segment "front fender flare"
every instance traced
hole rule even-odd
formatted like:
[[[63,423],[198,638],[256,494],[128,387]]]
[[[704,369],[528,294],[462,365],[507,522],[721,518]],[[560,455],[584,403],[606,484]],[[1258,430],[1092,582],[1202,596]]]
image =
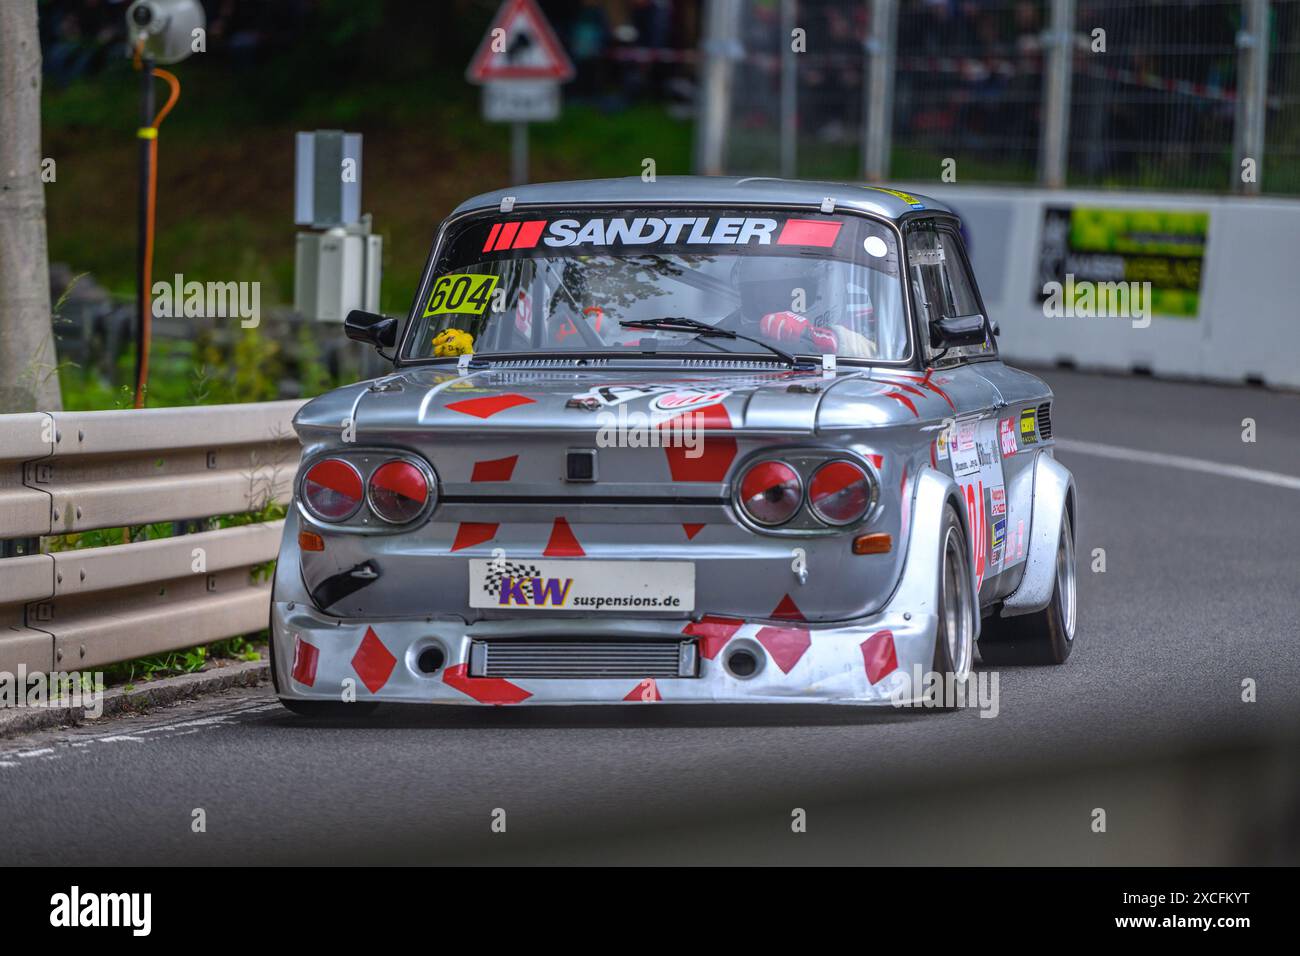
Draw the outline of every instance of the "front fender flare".
[[[950,476],[931,468],[923,468],[916,477],[906,558],[900,582],[887,606],[902,612],[930,616],[937,624],[940,603],[942,543],[941,534],[944,507],[951,499],[967,539],[968,549],[973,547],[968,518],[959,487]],[[981,617],[976,596],[973,606],[974,641],[979,639]],[[968,555],[968,567],[971,573],[970,594],[978,596],[974,572],[973,552]]]
[[[1032,512],[1026,565],[1019,586],[1003,600],[1001,616],[1010,617],[1042,611],[1051,601],[1055,585],[1056,557],[1063,514],[1068,500],[1073,503],[1071,516],[1077,540],[1077,497],[1074,492],[1074,481],[1070,472],[1046,451],[1037,456],[1034,467]]]

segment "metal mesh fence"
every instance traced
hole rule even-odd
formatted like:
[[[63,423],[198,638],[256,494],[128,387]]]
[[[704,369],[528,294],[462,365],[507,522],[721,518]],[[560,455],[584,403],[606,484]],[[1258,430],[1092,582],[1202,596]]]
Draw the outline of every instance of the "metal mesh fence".
[[[731,120],[728,130],[726,166],[728,171],[740,174],[775,174],[780,166],[779,110],[781,33],[781,18],[778,0],[745,0],[741,9],[739,39],[744,52],[735,67],[731,101]]]
[[[802,0],[797,7],[799,26],[807,31],[808,51],[794,57],[798,67],[799,139],[798,174],[807,178],[830,179],[858,178],[861,162],[861,133],[865,64],[863,50],[868,3],[855,0]]]
[[[1071,186],[1228,191],[1238,180],[1234,150],[1239,95],[1244,95],[1243,2],[1232,0],[1076,0],[1073,32],[1065,178]],[[941,180],[947,158],[955,161],[956,182],[1033,182],[1040,179],[1046,65],[1051,55],[1051,0],[896,0],[889,178],[918,182]],[[777,174],[782,170],[782,55],[788,49],[790,21],[806,34],[806,51],[787,58],[795,70],[795,174],[809,178],[858,179],[863,167],[863,125],[870,73],[864,45],[875,5],[869,0],[797,0],[792,20],[783,24],[781,0],[740,0],[739,41],[727,136],[726,169],[734,173]],[[1269,6],[1269,43],[1265,146],[1261,162],[1264,193],[1300,193],[1300,0],[1274,0]]]
[[[1165,189],[1227,189],[1232,180],[1234,119],[1237,81],[1237,34],[1242,25],[1241,3],[1192,0],[1134,3],[1129,0],[1085,0],[1077,8],[1068,179],[1072,185],[1125,186]],[[1104,41],[1104,52],[1092,47]]]
[[[1041,37],[1047,4],[1028,0],[991,0],[979,3],[961,3],[944,0],[903,0],[899,5],[891,175],[902,180],[939,180],[944,158],[956,159],[957,181],[1031,181],[1036,178],[1043,65]]]
[[[788,58],[795,71],[797,174],[807,178],[843,178],[856,176],[860,165],[860,133],[864,68],[862,43],[867,15],[867,3],[838,0],[800,0],[795,5],[792,25],[803,32],[804,50]],[[738,173],[775,174],[781,167],[780,118],[782,56],[793,40],[783,27],[780,0],[744,0],[739,31],[744,56],[736,63],[727,151],[727,170]]]
[[[1264,192],[1300,194],[1300,3],[1295,0],[1273,0],[1270,30],[1270,58],[1268,80],[1268,102],[1262,184]]]

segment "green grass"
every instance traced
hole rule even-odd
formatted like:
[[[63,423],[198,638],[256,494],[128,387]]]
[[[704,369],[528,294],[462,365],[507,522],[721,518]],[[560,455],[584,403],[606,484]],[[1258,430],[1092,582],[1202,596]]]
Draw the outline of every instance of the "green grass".
[[[108,666],[104,671],[104,686],[123,684],[132,691],[136,683],[198,672],[215,660],[253,661],[262,659],[261,647],[265,646],[268,638],[267,631],[254,635],[235,637],[204,646],[141,658]]]
[[[362,85],[310,83],[294,75],[292,64],[274,62],[247,73],[223,73],[195,59],[177,68],[183,86],[179,104],[160,129],[155,281],[180,273],[197,281],[261,281],[263,309],[291,302],[295,227],[292,221],[294,132],[305,129],[340,128],[364,132],[363,211],[374,213],[376,230],[385,237],[382,309],[405,313],[439,221],[463,198],[508,184],[509,128],[480,120],[478,90],[454,78]],[[136,76],[125,64],[45,95],[43,109],[44,151],[57,160],[57,181],[46,186],[50,258],[89,272],[117,296],[134,295],[136,232]],[[531,127],[531,177],[537,181],[641,174],[643,158],[654,158],[659,175],[689,172],[691,127],[651,105],[612,114],[573,104],[559,122]]]

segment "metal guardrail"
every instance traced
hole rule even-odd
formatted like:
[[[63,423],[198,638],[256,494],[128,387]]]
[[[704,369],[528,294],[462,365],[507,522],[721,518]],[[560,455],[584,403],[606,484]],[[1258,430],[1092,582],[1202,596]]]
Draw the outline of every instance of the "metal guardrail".
[[[290,423],[301,401],[98,412],[42,413],[0,416],[0,539],[17,539],[259,511],[268,501],[288,501],[300,449]],[[273,521],[138,542],[0,559],[0,671],[15,673],[21,664],[30,672],[80,670],[225,639],[266,627],[271,583],[253,572],[276,555],[283,522]]]

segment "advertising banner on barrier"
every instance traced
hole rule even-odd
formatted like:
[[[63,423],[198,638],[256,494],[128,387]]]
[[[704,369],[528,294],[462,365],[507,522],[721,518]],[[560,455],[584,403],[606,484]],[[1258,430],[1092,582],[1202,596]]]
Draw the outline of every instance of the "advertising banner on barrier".
[[[1202,273],[1208,234],[1209,214],[1201,211],[1143,209],[1051,204],[1044,206],[1041,244],[1039,250],[1039,278],[1032,301],[1036,304],[1050,298],[1045,286],[1058,282],[1065,292],[1066,307],[1081,314],[1098,313],[1103,304],[1088,300],[1111,283],[1129,283],[1133,288],[1149,290],[1149,310],[1156,315],[1194,319],[1199,317]]]

